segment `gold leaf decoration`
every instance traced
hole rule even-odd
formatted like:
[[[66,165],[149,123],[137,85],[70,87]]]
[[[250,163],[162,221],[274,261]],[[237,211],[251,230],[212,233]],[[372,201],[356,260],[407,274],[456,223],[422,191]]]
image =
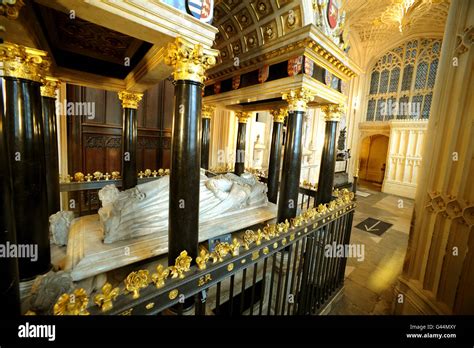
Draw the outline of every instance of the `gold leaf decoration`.
[[[156,273],[152,274],[152,281],[155,285],[157,289],[158,289],[164,286],[166,278],[170,275],[170,270],[167,266],[166,269],[162,264],[158,265],[156,269]]]
[[[196,262],[197,264],[199,269],[202,270],[206,269],[206,263],[210,257],[210,255],[206,249],[205,248],[201,248],[199,256],[196,258]]]
[[[102,288],[102,293],[95,296],[94,301],[97,306],[102,309],[103,313],[104,312],[108,311],[113,308],[113,301],[115,301],[119,294],[119,289],[118,287],[114,288],[113,289],[111,283],[106,283]]]
[[[133,293],[133,299],[137,299],[141,296],[139,293],[140,289],[147,287],[149,283],[150,278],[148,270],[141,270],[135,271],[130,273],[124,281],[126,290]]]
[[[54,315],[89,315],[89,313],[86,309],[89,302],[89,300],[86,292],[83,288],[79,288],[74,290],[73,294],[64,294],[60,296],[58,300],[54,306],[53,311]]]
[[[182,251],[175,261],[175,265],[171,267],[171,272],[172,278],[178,278],[183,279],[184,277],[184,273],[189,271],[192,259],[188,254],[186,250]]]

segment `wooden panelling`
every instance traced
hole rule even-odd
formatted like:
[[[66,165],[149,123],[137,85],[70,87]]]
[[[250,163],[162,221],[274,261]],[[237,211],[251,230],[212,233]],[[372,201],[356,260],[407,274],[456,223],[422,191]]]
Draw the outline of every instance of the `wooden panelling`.
[[[84,173],[121,171],[122,152],[121,147],[122,123],[122,110],[120,102],[115,92],[101,90],[73,85],[67,85],[67,100],[79,103],[90,102],[95,106],[95,117],[91,119],[84,116],[68,116],[68,161],[69,175],[80,171]],[[171,129],[173,112],[174,86],[169,80],[165,80],[154,87],[146,91],[139,106],[138,117],[137,170],[169,168],[170,162],[170,153]]]

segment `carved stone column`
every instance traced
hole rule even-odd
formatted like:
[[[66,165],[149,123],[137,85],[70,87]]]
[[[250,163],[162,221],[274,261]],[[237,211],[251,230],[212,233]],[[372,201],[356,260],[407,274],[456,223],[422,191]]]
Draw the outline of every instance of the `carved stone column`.
[[[316,201],[315,202],[315,207],[321,203],[327,203],[331,201],[333,188],[336,159],[336,137],[337,123],[339,122],[343,112],[343,105],[330,104],[322,106],[322,110],[325,115],[326,126],[325,131],[325,137],[323,150],[321,160]]]
[[[205,49],[200,45],[195,45],[178,37],[175,42],[169,44],[165,62],[174,68],[173,74],[175,87],[175,109],[173,129],[170,177],[170,187],[168,259],[170,265],[175,263],[175,260],[184,249],[195,261],[198,251],[199,213],[200,171],[201,154],[200,131],[202,104],[202,90],[205,77],[205,70],[216,63],[217,50]]]
[[[474,20],[474,1],[454,0],[450,4],[433,95],[430,117],[424,143],[423,158],[420,169],[408,246],[402,275],[399,279],[395,300],[395,314],[453,314],[462,315],[474,313],[474,188],[473,184],[474,168],[474,105],[472,97],[472,87],[474,83],[472,68],[474,60],[473,34]]]
[[[281,108],[281,109],[272,111],[273,119],[273,126],[271,146],[268,173],[268,193],[267,193],[269,201],[276,204],[277,202],[279,184],[280,176],[281,165],[282,143],[282,135],[283,125],[286,117],[288,113],[288,109]]]
[[[48,202],[46,184],[46,172],[40,87],[42,78],[48,70],[50,65],[46,52],[5,42],[0,45],[0,57],[4,65],[1,74],[5,80],[5,131],[7,135],[8,151],[8,160],[11,166],[13,190],[13,200],[17,239],[17,244],[26,245],[31,257],[25,257],[19,258],[19,265],[20,279],[27,280],[46,272],[50,269],[50,254],[48,208]]]
[[[9,157],[10,158],[7,146],[7,142],[5,124],[3,97],[0,97],[0,192],[0,245],[16,245],[16,241],[15,218],[13,206],[13,194],[11,173]],[[3,300],[2,306],[6,316],[20,315],[18,262],[16,257],[0,257],[0,296]],[[3,96],[3,89],[0,83],[0,96]]]
[[[301,88],[301,89],[291,91],[283,94],[283,99],[288,101],[288,117],[286,138],[281,182],[280,187],[280,194],[278,202],[278,223],[296,216],[299,190],[299,186],[301,170],[302,150],[302,132],[303,120],[307,107],[307,103],[313,99],[313,96],[308,89]]]
[[[245,158],[246,136],[246,124],[248,120],[251,116],[250,113],[244,112],[235,112],[238,119],[238,126],[237,141],[234,172],[237,175],[241,175],[245,170]]]
[[[211,119],[212,117],[216,106],[209,106],[205,105],[202,109],[202,122],[201,145],[201,168],[208,170],[209,168],[209,162],[210,140],[210,135],[211,137],[210,128]]]
[[[137,113],[138,105],[144,94],[125,91],[120,91],[118,96],[122,103],[123,113],[122,151],[123,156],[122,159],[122,189],[124,190],[137,186],[137,156],[138,118]]]
[[[48,201],[48,216],[57,213],[60,209],[59,169],[58,143],[57,134],[56,111],[56,107],[55,103],[56,99],[56,90],[60,85],[59,80],[51,77],[46,77],[41,88],[43,117],[42,119],[43,123],[45,154],[46,176],[46,182]]]

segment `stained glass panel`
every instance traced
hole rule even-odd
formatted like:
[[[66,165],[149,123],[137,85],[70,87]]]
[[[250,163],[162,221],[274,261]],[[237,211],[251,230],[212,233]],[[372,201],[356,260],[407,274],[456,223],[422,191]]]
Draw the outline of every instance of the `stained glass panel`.
[[[374,121],[375,103],[377,102],[374,100],[369,100],[368,102],[367,115],[366,120],[369,121]]]
[[[401,91],[410,90],[413,72],[413,67],[412,65],[408,65],[406,66],[405,66],[403,75],[402,86]]]
[[[399,102],[398,119],[406,119],[409,111],[409,102],[408,104],[409,98],[407,97],[401,97],[399,100]]]
[[[387,70],[383,70],[380,77],[379,93],[386,93],[388,88],[388,83],[389,71]]]
[[[417,96],[413,96],[412,101],[410,105],[409,112],[409,118],[416,119],[422,118],[421,117],[421,109],[423,100],[423,96],[421,95],[415,95]]]
[[[434,59],[430,66],[430,71],[429,71],[427,87],[429,88],[433,88],[435,83],[437,68],[438,64],[438,60],[436,59],[435,61]]]
[[[423,107],[422,116],[423,119],[428,119],[429,117],[431,105],[432,99],[432,93],[429,94],[424,97],[424,103]]]
[[[418,64],[416,75],[415,85],[415,89],[424,89],[426,84],[426,80],[428,68],[428,64],[426,62],[422,62]]]
[[[400,68],[397,67],[393,69],[390,76],[390,83],[389,92],[397,92],[398,88],[398,84],[400,75]]]
[[[375,71],[372,74],[371,79],[370,90],[370,94],[376,94],[378,90],[379,76],[380,75],[379,72]]]
[[[377,103],[375,120],[378,121],[383,121],[384,117],[384,113],[386,112],[386,100],[384,99],[380,99]]]

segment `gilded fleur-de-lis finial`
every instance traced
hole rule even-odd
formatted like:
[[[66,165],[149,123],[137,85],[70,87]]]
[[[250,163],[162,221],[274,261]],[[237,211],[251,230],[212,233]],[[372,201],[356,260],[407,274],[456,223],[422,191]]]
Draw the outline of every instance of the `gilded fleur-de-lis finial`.
[[[106,283],[102,288],[102,293],[96,295],[94,299],[95,304],[104,312],[108,311],[113,308],[113,301],[115,301],[119,294],[119,289],[118,287],[114,288],[113,289],[111,283]]]
[[[199,269],[202,270],[206,269],[206,263],[210,257],[210,255],[206,249],[204,248],[203,247],[200,251],[199,255],[196,259],[196,264],[197,264]]]
[[[85,179],[88,181],[86,182],[91,182],[91,181],[93,177],[89,172],[85,177]]]
[[[179,277],[180,279],[184,278],[184,273],[189,271],[190,270],[190,266],[192,259],[189,255],[188,257],[187,251],[182,251],[178,257],[176,258],[175,265],[171,267],[171,272],[172,278],[177,278]]]
[[[152,280],[156,287],[158,289],[164,286],[166,278],[170,275],[170,270],[167,266],[166,268],[162,265],[161,264],[157,266],[156,271],[157,272],[152,275]]]
[[[74,290],[73,294],[64,294],[60,296],[58,300],[54,306],[53,311],[54,315],[89,315],[89,313],[86,309],[89,301],[86,291],[82,288],[79,288]]]
[[[147,270],[138,270],[140,271],[135,271],[130,273],[124,281],[126,290],[133,293],[133,299],[138,299],[140,296],[139,292],[139,290],[148,286],[150,277],[149,276],[149,271]]]
[[[240,247],[240,243],[237,238],[234,238],[232,242],[229,246],[230,251],[233,257],[234,256],[238,256],[239,254]]]

